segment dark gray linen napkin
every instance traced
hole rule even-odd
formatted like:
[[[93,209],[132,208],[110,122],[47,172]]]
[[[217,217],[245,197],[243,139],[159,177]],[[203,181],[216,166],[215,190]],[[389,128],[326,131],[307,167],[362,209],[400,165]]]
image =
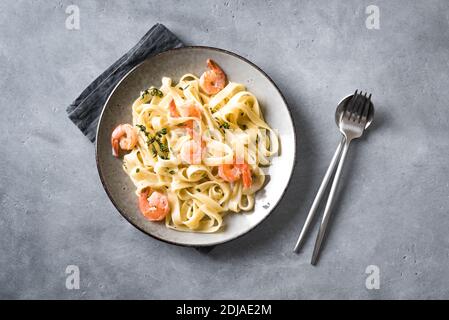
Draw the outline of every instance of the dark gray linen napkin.
[[[95,141],[98,121],[103,107],[109,95],[118,82],[133,68],[147,58],[158,53],[174,48],[182,47],[183,43],[169,30],[163,24],[156,24],[140,39],[138,43],[98,77],[84,90],[66,110],[71,121],[81,130],[83,134],[93,142]]]
[[[175,48],[182,47],[183,43],[169,30],[163,24],[156,24],[140,39],[138,43],[98,77],[84,90],[66,110],[71,121],[81,130],[83,134],[93,142],[95,141],[98,122],[102,109],[111,92],[119,81],[133,68],[147,58],[158,53]],[[207,253],[215,247],[195,247],[200,252]]]

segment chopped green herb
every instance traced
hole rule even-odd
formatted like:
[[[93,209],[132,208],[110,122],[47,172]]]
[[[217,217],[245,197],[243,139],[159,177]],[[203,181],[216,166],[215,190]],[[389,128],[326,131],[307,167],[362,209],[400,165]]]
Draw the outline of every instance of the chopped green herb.
[[[167,145],[161,142],[161,141],[156,139],[155,141],[158,145],[162,152],[166,153],[169,152],[169,149]]]
[[[169,150],[168,146],[160,141],[160,139],[163,135],[167,134],[167,130],[168,129],[164,128],[159,131],[154,135],[153,136],[149,133],[144,125],[135,125],[146,135],[147,139],[147,141],[146,142],[149,148],[150,146],[154,157],[158,155],[163,159],[169,160],[168,154]],[[162,154],[159,154],[154,144],[155,142],[157,143]]]
[[[136,170],[136,173],[139,173],[140,171],[140,169],[138,167]]]
[[[156,96],[160,98],[164,97],[163,96],[163,92],[156,88],[149,88],[151,89],[147,89],[141,92],[141,99],[144,99],[146,95],[150,94],[152,96]]]
[[[221,127],[223,127],[225,129],[229,129],[230,127],[229,123],[225,122],[224,121],[221,125]]]
[[[216,118],[217,119],[215,119],[218,124],[220,129],[230,129],[230,124],[228,122],[222,121]]]
[[[175,171],[174,170],[170,170],[169,173],[173,175],[174,173],[175,175]]]
[[[164,152],[169,152],[169,149],[167,145],[165,144],[161,144],[161,150]]]
[[[152,137],[148,135],[147,138],[148,138],[147,143],[147,145],[150,145],[154,143],[155,139],[155,137]]]
[[[162,129],[156,133],[156,136],[160,138],[163,137],[161,136],[167,134],[167,130],[168,129],[164,128]]]
[[[149,94],[148,90],[145,90],[141,92],[140,98],[142,99],[146,98],[144,97]]]
[[[138,127],[140,130],[141,131],[145,133],[146,135],[146,127],[143,125],[141,125],[137,124],[136,127]]]
[[[152,96],[156,96],[160,98],[164,97],[163,96],[163,92],[156,88],[152,88],[150,92],[150,93]]]
[[[199,188],[196,188],[197,193],[198,192],[202,192],[201,191]]]

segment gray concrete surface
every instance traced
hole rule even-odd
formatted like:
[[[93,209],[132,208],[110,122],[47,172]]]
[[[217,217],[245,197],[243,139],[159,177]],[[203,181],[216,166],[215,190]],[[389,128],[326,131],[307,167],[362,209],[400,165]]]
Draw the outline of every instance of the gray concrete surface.
[[[449,298],[449,171],[448,67],[449,47],[449,5],[446,1],[236,1],[116,1],[1,1],[0,6],[0,117],[1,121],[0,204],[0,298],[141,298],[156,299],[179,298],[306,298],[349,298],[353,299],[406,298]],[[268,220],[251,233],[233,242],[217,247],[208,254],[159,242],[137,231],[118,214],[103,190],[96,171],[93,146],[66,117],[65,108],[85,86],[133,45],[156,22],[162,22],[188,44],[217,46],[239,53],[260,66],[277,82],[292,108],[298,135],[298,163],[290,188],[281,204]],[[317,268],[309,264],[314,241],[311,236],[301,256],[291,252],[309,207],[339,138],[333,119],[335,104],[357,87],[373,92],[376,109],[375,122],[365,140],[354,143],[344,175],[344,185],[327,242]],[[80,7],[81,30],[65,29],[66,7],[73,3]],[[380,30],[367,30],[365,9],[370,3],[380,7]],[[77,265],[80,269],[80,290],[66,290],[66,265]],[[374,264],[380,268],[380,290],[367,290],[365,268]]]

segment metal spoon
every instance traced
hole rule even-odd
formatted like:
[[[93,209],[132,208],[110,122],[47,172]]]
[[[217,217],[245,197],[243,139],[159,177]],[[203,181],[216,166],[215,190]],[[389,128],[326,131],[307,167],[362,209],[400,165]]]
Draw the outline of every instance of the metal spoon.
[[[325,192],[327,186],[335,170],[335,168],[340,157],[343,146],[345,145],[346,139],[343,134],[341,140],[333,156],[330,164],[326,172],[322,182],[319,188],[300,234],[294,249],[294,252],[299,252],[305,242],[305,238],[307,234],[315,215],[322,198]],[[357,90],[353,95],[349,95],[342,99],[337,106],[335,114],[335,120],[338,127],[340,128],[340,121],[342,117],[343,113],[346,109],[353,96],[357,94]],[[368,111],[367,121],[365,126],[365,130],[369,127],[374,117],[374,107],[371,100]]]

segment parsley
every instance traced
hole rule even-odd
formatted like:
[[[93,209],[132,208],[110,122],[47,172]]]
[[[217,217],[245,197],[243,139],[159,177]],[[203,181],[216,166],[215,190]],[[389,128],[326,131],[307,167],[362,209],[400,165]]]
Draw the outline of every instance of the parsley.
[[[175,171],[174,170],[170,170],[169,173],[173,175],[174,173],[175,175]]]
[[[163,92],[156,88],[152,88],[150,92],[150,93],[152,96],[156,96],[160,98],[164,97],[163,96]]]
[[[167,130],[168,129],[164,128],[159,131],[154,135],[153,136],[149,133],[144,125],[136,125],[145,135],[147,138],[146,144],[147,142],[148,147],[150,147],[154,157],[158,155],[163,159],[168,160],[168,154],[169,150],[168,146],[160,141],[160,139],[163,135],[167,134]],[[159,154],[154,144],[155,142],[157,143],[162,154]]]
[[[201,192],[201,191],[198,187],[196,190],[197,192]]]
[[[156,140],[157,143],[162,152],[165,152],[163,153],[169,152],[169,149],[167,145],[158,140]]]
[[[164,128],[162,129],[156,133],[157,137],[161,138],[163,136],[161,135],[165,135],[167,134],[167,130],[168,129]]]
[[[145,90],[141,92],[140,98],[142,99],[146,98],[144,97],[149,94],[148,90]]]
[[[152,137],[148,135],[147,138],[148,138],[147,143],[147,145],[150,145],[154,143],[155,139],[155,137]]]
[[[162,151],[165,152],[169,152],[169,149],[167,145],[162,143],[160,145]]]
[[[160,90],[156,88],[149,88],[151,89],[147,89],[141,92],[141,99],[144,99],[146,95],[150,94],[152,96],[156,96],[160,98],[164,97],[163,96],[163,92]]]
[[[136,173],[139,173],[140,171],[140,169],[138,167],[136,170]]]
[[[216,118],[215,119],[218,124],[220,129],[230,129],[230,124],[228,122],[222,121]]]

